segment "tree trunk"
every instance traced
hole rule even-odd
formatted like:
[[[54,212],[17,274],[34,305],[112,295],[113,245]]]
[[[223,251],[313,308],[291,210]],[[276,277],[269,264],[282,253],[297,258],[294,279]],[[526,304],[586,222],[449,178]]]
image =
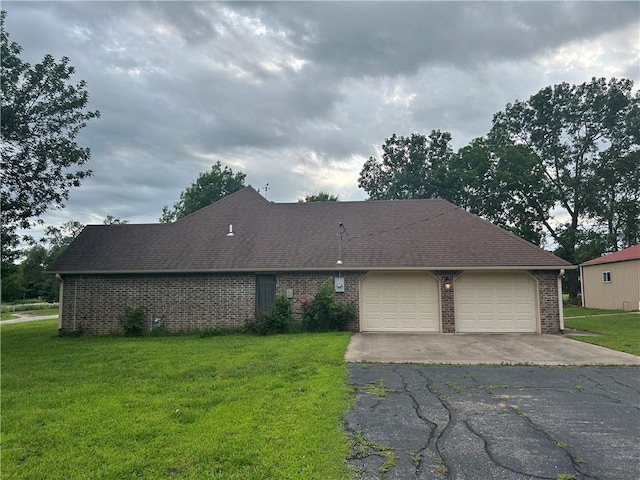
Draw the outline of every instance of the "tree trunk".
[[[578,270],[576,269],[566,270],[567,277],[568,275],[569,297],[570,303],[574,303],[577,298],[578,290]]]
[[[577,207],[573,213],[572,217],[571,230],[569,237],[569,244],[566,249],[567,253],[566,260],[575,265],[575,251],[577,240],[578,220]],[[567,270],[569,290],[569,302],[574,304],[577,299],[578,291],[578,270],[576,269]]]

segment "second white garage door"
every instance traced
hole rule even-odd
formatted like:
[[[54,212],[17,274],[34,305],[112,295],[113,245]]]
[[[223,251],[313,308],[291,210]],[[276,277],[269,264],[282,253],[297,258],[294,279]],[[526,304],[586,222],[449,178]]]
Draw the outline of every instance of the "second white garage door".
[[[536,284],[535,280],[524,272],[492,273],[486,273],[464,272],[455,282],[455,305],[456,331],[470,333],[497,332],[537,332]]]
[[[439,309],[439,292],[437,280],[429,274],[400,272],[394,273],[382,273],[374,272],[369,274],[361,281],[360,304],[360,331],[413,332],[440,332]]]

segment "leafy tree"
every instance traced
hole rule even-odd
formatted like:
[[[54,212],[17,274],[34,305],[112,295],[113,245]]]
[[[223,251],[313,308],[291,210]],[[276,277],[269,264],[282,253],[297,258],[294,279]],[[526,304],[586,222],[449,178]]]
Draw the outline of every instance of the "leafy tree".
[[[74,239],[78,236],[85,226],[78,221],[69,221],[58,227],[50,226],[45,229],[45,234],[38,244],[34,245],[22,253],[25,255],[19,265],[9,262],[2,262],[2,300],[7,302],[25,298],[41,298],[50,302],[58,300],[59,290],[58,282],[54,276],[46,272],[47,268],[52,264]],[[129,222],[108,214],[103,221],[103,225],[120,224],[125,224]]]
[[[50,226],[45,229],[45,236],[41,239],[44,243],[49,245],[48,258],[48,262],[47,266],[53,263],[58,257],[71,243],[81,232],[86,226],[78,221],[69,221],[58,227]],[[122,224],[129,224],[128,220],[123,220],[118,217],[107,215],[102,222],[103,225]]]
[[[438,197],[447,198],[453,193],[447,172],[452,155],[452,150],[450,146],[451,134],[434,129],[427,137],[419,134],[413,134],[409,137],[393,135],[387,139],[382,147],[383,153],[381,162],[372,156],[366,161],[360,173],[358,185],[366,191],[372,200],[408,199],[431,198]]]
[[[69,221],[58,227],[50,226],[45,229],[45,235],[43,239],[41,239],[53,247],[65,247],[69,245],[80,233],[84,228],[86,226],[77,221]]]
[[[333,195],[329,193],[323,191],[316,193],[309,193],[305,195],[305,197],[298,200],[299,203],[316,202],[334,202],[339,201],[338,196]]]
[[[540,245],[543,238],[543,222],[548,220],[550,210],[554,203],[546,188],[544,173],[537,156],[526,146],[513,144],[497,145],[483,137],[472,141],[470,145],[462,148],[453,156],[448,174],[453,191],[447,199],[475,214],[481,216],[531,242]]]
[[[616,155],[605,159],[596,166],[590,185],[593,190],[593,196],[600,199],[586,206],[588,215],[600,223],[606,226],[606,244],[609,250],[617,250],[621,247],[631,246],[640,243],[640,151],[635,151],[625,155]]]
[[[47,54],[41,62],[33,66],[19,59],[23,48],[11,40],[4,27],[6,12],[2,11],[0,20],[1,58],[1,165],[1,211],[3,258],[8,261],[16,257],[19,240],[17,232],[19,228],[26,229],[47,210],[53,207],[62,208],[71,188],[79,186],[81,181],[93,173],[89,170],[82,168],[90,159],[90,149],[78,145],[74,139],[89,119],[99,117],[99,111],[87,111],[88,95],[85,82],[71,83],[71,78],[75,71],[68,58],[64,56],[59,62]]]
[[[591,82],[578,85],[560,84],[544,88],[525,102],[516,101],[494,116],[493,126],[489,135],[490,141],[496,148],[524,147],[537,156],[544,186],[524,193],[522,197],[514,196],[504,204],[508,208],[515,208],[525,200],[531,211],[530,222],[540,224],[559,246],[564,258],[572,263],[577,263],[576,249],[579,244],[579,229],[589,217],[608,224],[610,248],[617,249],[619,232],[628,232],[631,238],[638,224],[638,170],[637,153],[640,146],[637,129],[640,124],[640,94],[632,94],[633,81],[595,78]],[[569,295],[574,299],[577,295],[577,271],[569,271]],[[567,216],[568,223],[558,225],[549,221],[551,207],[555,208],[554,216]]]
[[[103,221],[104,226],[105,225],[122,224],[127,224],[130,222],[127,220],[123,220],[118,217],[113,216],[111,215],[107,215]]]
[[[600,256],[607,252],[607,234],[594,230],[589,227],[584,228],[580,227],[576,235],[576,245],[574,253],[575,263],[579,264]],[[566,253],[563,246],[558,246],[553,253],[562,258],[566,257]],[[562,280],[562,287],[565,292],[569,290],[569,278],[566,274]],[[564,224],[564,230],[560,233],[565,235],[568,231],[568,225]],[[572,298],[572,303],[577,304],[576,299]]]
[[[51,302],[58,300],[59,292],[58,284],[55,276],[46,273],[46,269],[51,262],[50,252],[42,245],[35,245],[26,251],[25,257],[20,265],[21,281],[25,298],[41,298],[46,301]]]
[[[162,215],[159,220],[161,223],[169,223],[179,219],[207,206],[220,199],[243,188],[246,175],[241,172],[234,173],[229,167],[222,168],[222,164],[219,160],[212,167],[210,171],[201,173],[195,181],[181,193],[179,202],[174,203],[172,210],[167,206],[163,206]]]
[[[2,302],[11,302],[23,298],[24,294],[24,289],[22,285],[21,276],[19,269],[19,266],[11,262],[2,262],[1,269],[1,298]]]

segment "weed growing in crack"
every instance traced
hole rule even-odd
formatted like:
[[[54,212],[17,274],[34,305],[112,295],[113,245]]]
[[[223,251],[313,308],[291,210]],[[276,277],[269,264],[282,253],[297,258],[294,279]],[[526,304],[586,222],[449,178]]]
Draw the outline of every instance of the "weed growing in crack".
[[[577,480],[576,476],[572,474],[558,474],[556,478],[556,480]]]
[[[456,393],[461,393],[465,391],[464,387],[456,383],[452,382],[446,382],[446,385],[452,390]]]
[[[493,390],[500,389],[505,389],[509,388],[509,385],[488,385],[484,387],[485,390],[489,392]]]
[[[355,432],[356,441],[353,442],[352,447],[352,453],[351,458],[356,459],[360,459],[368,457],[370,454],[369,450],[366,445],[361,431],[357,431],[359,432]]]
[[[412,461],[415,466],[419,465],[422,459],[422,457],[420,453],[413,451],[411,451],[409,452],[412,459]]]
[[[447,466],[446,466],[442,457],[438,457],[436,460],[436,464],[434,467],[434,472],[440,474],[444,475],[448,474],[449,470]]]
[[[384,380],[380,380],[376,383],[371,383],[366,386],[366,392],[376,396],[380,399],[386,398],[386,393],[385,384]]]
[[[384,460],[383,464],[379,469],[379,473],[387,473],[392,467],[396,465],[397,459],[395,452],[390,447],[379,445],[364,438],[362,431],[357,431],[355,434],[356,441],[353,447],[354,453],[353,458],[364,458],[372,454],[379,456]]]
[[[583,464],[586,463],[585,459],[583,457],[579,456],[574,456],[573,458],[575,463],[579,464]]]
[[[514,406],[511,406],[512,410],[519,416],[523,417],[527,415],[523,412],[523,411],[518,408]]]
[[[568,444],[565,442],[559,441],[557,441],[554,443],[556,447],[566,449],[564,448],[568,448]]]

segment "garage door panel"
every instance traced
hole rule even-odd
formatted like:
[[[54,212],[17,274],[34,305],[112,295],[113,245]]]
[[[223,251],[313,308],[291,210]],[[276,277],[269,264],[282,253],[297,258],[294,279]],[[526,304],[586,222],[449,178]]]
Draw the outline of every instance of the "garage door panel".
[[[362,331],[422,331],[426,332],[439,331],[439,292],[438,283],[430,274],[416,273],[381,273],[375,272],[367,275],[361,282],[361,295],[360,322]]]
[[[455,281],[455,303],[456,331],[469,333],[476,332],[537,332],[537,309],[535,281],[525,272],[489,273],[465,272]]]

